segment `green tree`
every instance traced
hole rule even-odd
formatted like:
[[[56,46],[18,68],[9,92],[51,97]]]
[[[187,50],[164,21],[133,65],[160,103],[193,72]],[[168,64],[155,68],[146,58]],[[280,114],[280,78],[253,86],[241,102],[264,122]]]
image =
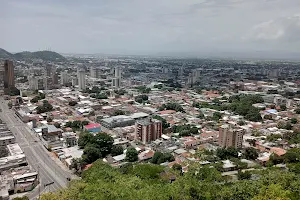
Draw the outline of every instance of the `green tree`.
[[[77,102],[75,101],[71,101],[67,104],[69,104],[69,106],[73,106],[77,105]]]
[[[57,122],[55,122],[54,125],[56,128],[61,128],[61,124]]]
[[[252,147],[249,147],[244,150],[244,155],[246,159],[250,159],[254,160],[258,157],[258,153],[256,149]]]
[[[282,104],[281,106],[280,104],[280,109],[281,111],[285,111],[287,109],[286,105]]]
[[[53,121],[53,117],[47,117],[47,122],[52,122]]]
[[[122,152],[124,151],[122,146],[119,146],[113,145],[111,152],[111,153],[112,156],[116,156],[124,153]]]
[[[287,130],[291,130],[293,126],[292,126],[290,122],[287,122],[285,126],[286,131]]]
[[[252,199],[254,200],[290,200],[289,195],[290,195],[290,191],[284,189],[281,185],[277,184],[272,184],[268,186],[264,186],[261,190],[259,194]]]
[[[215,112],[214,114],[213,112],[213,117],[212,117],[214,121],[218,121],[222,118],[222,114],[219,112]]]
[[[115,110],[113,114],[111,115],[116,116],[121,115],[125,115],[125,112],[121,110]]]
[[[12,102],[10,100],[7,105],[8,105],[9,109],[13,108],[12,107]]]
[[[296,108],[298,109],[295,109],[295,113],[298,114],[300,114],[300,108]]]
[[[250,179],[251,177],[251,173],[248,171],[243,172],[240,170],[239,170],[237,175],[239,180],[241,180]]]
[[[31,99],[30,102],[33,103],[37,103],[38,102],[38,98],[35,97]]]
[[[296,124],[298,122],[297,118],[292,118],[291,121],[292,124]]]
[[[238,150],[233,147],[230,147],[226,148],[218,148],[216,152],[216,154],[219,158],[223,160],[226,159],[233,158],[237,158],[238,156]]]
[[[176,103],[166,103],[168,104],[164,104],[160,107],[158,109],[162,111],[163,110],[175,110],[177,112],[185,112],[183,108],[180,104]]]
[[[82,156],[83,161],[87,163],[91,163],[102,157],[101,151],[98,149],[96,145],[92,144],[87,144],[89,145],[85,146],[83,155]]]
[[[152,163],[157,164],[158,164],[159,159],[163,156],[163,153],[158,151],[156,151],[153,156],[151,160]]]
[[[203,113],[201,111],[198,116],[197,117],[197,118],[202,119],[206,118],[205,117]]]
[[[182,171],[182,166],[179,164],[175,163],[172,167],[173,171],[174,170]]]
[[[78,145],[80,148],[84,148],[87,144],[91,144],[95,143],[95,138],[91,133],[87,132],[84,132],[80,133],[78,141]]]
[[[146,95],[139,95],[135,97],[135,101],[139,103],[144,103],[142,102],[148,101],[149,97]]]
[[[287,150],[287,151],[285,155],[284,154],[284,159],[286,163],[295,163],[300,162],[300,149],[298,148],[294,148]]]
[[[125,160],[129,162],[134,162],[138,160],[138,153],[136,149],[132,147],[131,147],[127,149],[126,154]]]
[[[36,109],[38,114],[48,112],[53,110],[53,106],[46,100],[44,100],[42,105],[38,106]]]
[[[242,126],[246,124],[245,121],[241,120],[239,120],[238,123],[239,126]]]
[[[273,119],[272,115],[266,115],[265,114],[264,119],[268,120],[272,120]]]

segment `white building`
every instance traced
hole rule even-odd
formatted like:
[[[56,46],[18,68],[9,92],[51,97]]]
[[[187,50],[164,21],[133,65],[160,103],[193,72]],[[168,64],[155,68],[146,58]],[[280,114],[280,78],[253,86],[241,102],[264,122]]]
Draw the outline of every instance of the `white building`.
[[[29,81],[28,79],[29,83],[29,89],[32,90],[38,90],[38,79],[35,77],[29,77]]]
[[[114,87],[119,88],[121,84],[120,85],[121,79],[119,78],[113,78],[112,81],[112,87]]]
[[[61,73],[61,84],[64,85],[68,83],[69,82],[68,73],[66,70],[62,72]]]
[[[118,67],[117,66],[114,70],[114,78],[112,80],[112,87],[114,87],[119,88],[121,85],[122,74],[122,70]]]
[[[120,78],[120,80],[122,76],[122,72],[121,68],[117,67],[116,67],[114,71],[115,71],[115,78]]]
[[[95,67],[91,67],[90,70],[90,76],[93,78],[99,78],[101,74],[101,72],[100,68]]]
[[[79,89],[81,90],[85,90],[86,88],[86,79],[85,75],[86,77],[85,72],[84,70],[80,70],[78,73],[78,81]]]

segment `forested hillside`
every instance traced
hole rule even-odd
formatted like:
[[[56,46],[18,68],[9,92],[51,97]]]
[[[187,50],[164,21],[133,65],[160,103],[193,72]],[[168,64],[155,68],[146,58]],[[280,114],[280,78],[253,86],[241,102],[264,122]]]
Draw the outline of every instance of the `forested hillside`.
[[[92,167],[83,173],[83,180],[72,182],[68,188],[56,193],[50,193],[42,195],[42,200],[75,200],[82,199],[89,200],[93,199],[106,200],[111,200],[154,199],[173,199],[184,200],[196,199],[237,200],[249,199],[260,200],[278,200],[299,199],[300,195],[300,175],[292,172],[288,172],[274,167],[263,170],[252,171],[251,179],[243,180],[243,176],[238,180],[234,181],[227,177],[222,177],[220,173],[214,168],[202,167],[200,170],[199,165],[189,167],[189,172],[182,175],[176,167],[167,171],[162,166],[149,164],[138,164],[134,165],[130,164],[124,166],[120,168],[113,168],[101,161],[96,161]]]

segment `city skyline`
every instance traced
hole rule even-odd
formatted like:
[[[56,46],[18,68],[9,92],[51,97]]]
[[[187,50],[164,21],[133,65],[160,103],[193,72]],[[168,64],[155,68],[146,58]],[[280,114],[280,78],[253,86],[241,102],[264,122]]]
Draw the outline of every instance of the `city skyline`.
[[[291,52],[298,54],[300,50],[300,18],[299,12],[300,2],[296,0],[270,0],[266,1],[230,0],[193,0],[188,2],[184,1],[129,1],[125,3],[121,1],[88,1],[83,2],[77,1],[32,1],[1,1],[0,6],[6,8],[1,14],[0,24],[4,27],[3,35],[0,39],[1,47],[10,51],[49,49],[63,53],[91,53],[137,55],[197,55],[204,56],[208,55],[217,56],[229,54],[231,56],[237,53],[244,54],[278,54]]]

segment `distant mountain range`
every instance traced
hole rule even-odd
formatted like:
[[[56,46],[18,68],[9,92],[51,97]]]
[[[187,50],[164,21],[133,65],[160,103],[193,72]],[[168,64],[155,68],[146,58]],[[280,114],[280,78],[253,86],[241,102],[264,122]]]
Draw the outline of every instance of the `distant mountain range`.
[[[55,52],[51,51],[39,51],[33,52],[25,51],[13,54],[1,48],[0,49],[0,59],[8,59],[15,60],[40,59],[46,61],[65,61],[66,59],[65,57]]]

